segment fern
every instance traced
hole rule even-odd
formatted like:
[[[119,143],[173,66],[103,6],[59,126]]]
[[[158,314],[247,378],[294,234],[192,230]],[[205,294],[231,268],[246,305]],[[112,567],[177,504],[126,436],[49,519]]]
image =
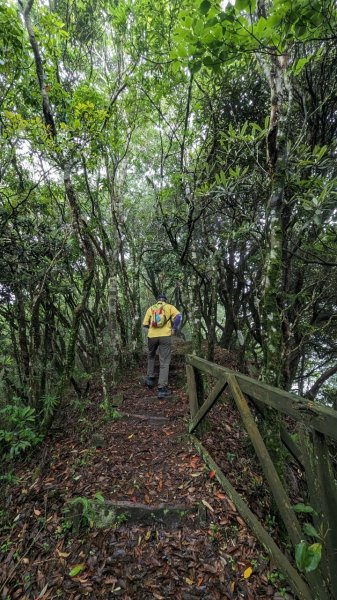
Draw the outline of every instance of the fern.
[[[13,485],[17,485],[19,482],[20,480],[21,479],[14,474],[15,473],[9,472],[2,475],[0,477],[0,482],[2,481],[6,484]]]
[[[100,407],[104,412],[104,420],[107,421],[112,420],[116,420],[122,418],[123,415],[115,407],[111,405],[106,402],[101,402]]]
[[[74,514],[76,520],[80,514],[80,523],[83,527],[88,528],[96,527],[101,528],[105,528],[117,523],[118,522],[114,508],[106,505],[104,498],[100,492],[96,492],[93,498],[91,499],[84,497],[76,497],[69,501],[69,506],[73,506],[75,511]]]
[[[43,420],[48,420],[53,414],[57,406],[58,402],[58,397],[55,396],[50,394],[46,394],[48,395],[44,395],[41,399],[43,404]]]
[[[0,431],[0,447],[6,455],[13,459],[28,449],[41,441],[41,436],[38,435],[35,429],[35,424],[36,414],[34,408],[23,406],[20,399],[15,397],[12,404],[10,404],[0,410],[0,420],[2,425]]]

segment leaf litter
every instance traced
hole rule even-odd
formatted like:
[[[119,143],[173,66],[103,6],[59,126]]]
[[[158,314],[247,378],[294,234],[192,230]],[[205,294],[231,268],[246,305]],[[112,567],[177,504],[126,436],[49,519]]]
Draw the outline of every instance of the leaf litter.
[[[56,421],[40,449],[16,465],[19,483],[3,488],[0,499],[4,523],[0,536],[0,599],[5,600],[25,600],[66,598],[70,600],[119,598],[137,600],[176,598],[180,600],[204,599],[208,600],[277,598],[278,586],[271,576],[274,566],[237,512],[235,507],[190,443],[187,436],[188,400],[184,389],[174,388],[175,400],[157,400],[155,390],[148,391],[142,384],[142,371],[135,371],[131,380],[120,385],[115,393],[123,394],[124,400],[120,412],[129,414],[127,418],[108,420],[101,407],[101,391],[98,383],[92,385],[84,410],[79,409],[75,399],[69,396],[64,403]],[[104,528],[95,526],[94,517],[91,526],[85,527],[83,521],[76,530],[68,505],[75,497],[91,501],[97,493],[106,502],[126,501],[151,507],[180,506],[202,509],[188,515],[177,528],[169,528],[161,523],[151,525],[129,524],[122,519]],[[255,466],[241,453],[242,464],[228,456],[238,453],[242,437],[238,432],[236,418],[228,407],[226,411],[221,407],[214,411],[212,427],[204,442],[236,485],[238,491],[245,493],[248,481],[255,476]],[[182,380],[184,357],[176,355],[173,363],[171,382],[174,386],[176,374]],[[92,439],[96,432],[104,438],[103,447],[93,447]],[[164,417],[168,420],[161,424],[148,417]]]

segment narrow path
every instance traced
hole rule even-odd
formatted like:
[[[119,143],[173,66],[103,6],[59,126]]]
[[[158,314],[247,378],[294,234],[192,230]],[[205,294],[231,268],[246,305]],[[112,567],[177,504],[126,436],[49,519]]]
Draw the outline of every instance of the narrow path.
[[[126,600],[166,599],[189,600],[200,598],[209,600],[271,598],[281,598],[272,584],[272,566],[236,511],[195,451],[187,436],[188,404],[184,388],[184,358],[177,356],[172,365],[171,379],[176,400],[157,400],[155,391],[147,391],[142,382],[143,370],[134,370],[131,380],[119,387],[118,393],[123,395],[123,402],[118,410],[125,416],[113,420],[100,408],[101,396],[99,387],[93,388],[84,411],[76,399],[67,406],[37,457],[20,465],[20,483],[11,487],[7,507],[12,525],[0,538],[1,549],[0,578],[3,600],[68,598],[72,600],[122,598]],[[106,514],[111,502],[121,506],[116,519],[104,528],[98,513],[92,513],[92,506],[103,507]],[[76,519],[71,501],[77,498],[83,514]],[[178,512],[172,520],[168,518],[167,507],[176,507]],[[129,513],[132,507],[139,508],[138,513]]]

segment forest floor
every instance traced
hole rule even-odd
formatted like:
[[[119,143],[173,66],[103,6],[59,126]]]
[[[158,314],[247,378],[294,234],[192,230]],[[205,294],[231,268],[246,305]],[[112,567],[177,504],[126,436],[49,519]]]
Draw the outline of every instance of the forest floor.
[[[87,399],[79,401],[71,394],[63,405],[49,434],[39,449],[16,465],[15,474],[18,479],[2,489],[0,545],[0,600],[91,599],[117,598],[139,600],[174,598],[178,600],[264,599],[292,598],[286,583],[250,531],[190,442],[187,433],[189,414],[185,383],[184,356],[178,349],[173,356],[170,380],[174,393],[174,399],[157,400],[156,389],[148,391],[143,382],[146,359],[127,373],[127,379],[113,393],[123,395],[123,402],[117,411],[124,416],[117,418],[116,410],[104,410],[100,385],[92,381]],[[228,477],[276,538],[279,534],[274,518],[270,514],[270,498],[232,403],[228,401],[212,409],[203,442]],[[235,359],[219,349],[216,361],[236,369]],[[136,509],[134,516],[129,520],[129,507]],[[109,503],[117,503],[118,509],[112,510]]]

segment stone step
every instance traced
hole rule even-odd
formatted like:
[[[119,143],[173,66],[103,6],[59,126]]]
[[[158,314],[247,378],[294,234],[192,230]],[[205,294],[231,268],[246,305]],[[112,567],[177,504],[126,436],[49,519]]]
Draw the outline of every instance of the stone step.
[[[169,401],[171,403],[175,403],[180,400],[178,396],[173,394],[171,394],[171,395],[165,398],[157,398],[157,396],[145,396],[144,399],[147,403],[152,402],[157,404],[161,402]]]
[[[169,418],[162,415],[140,414],[131,413],[127,412],[123,412],[122,417],[130,418],[134,418],[139,420],[148,421],[153,425],[158,427],[167,424],[170,420]]]
[[[189,507],[181,505],[175,506],[162,504],[156,505],[150,505],[127,501],[105,501],[102,503],[96,501],[92,501],[91,505],[93,509],[92,516],[92,526],[98,528],[108,528],[121,525],[130,526],[137,525],[151,527],[159,527],[163,529],[173,529],[185,525],[193,528],[198,526],[205,521],[205,507],[201,504],[193,507]],[[83,508],[83,502],[79,502],[72,505],[72,514],[73,528],[78,531],[85,518],[85,512]]]
[[[169,528],[175,528],[180,526],[185,523],[193,524],[197,516],[198,519],[198,507],[194,508],[183,506],[173,506],[161,504],[156,506],[130,502],[131,501],[120,501],[107,503],[115,512],[118,519],[123,521],[125,517],[125,524],[129,525],[133,525],[137,524],[145,526],[158,525]]]

